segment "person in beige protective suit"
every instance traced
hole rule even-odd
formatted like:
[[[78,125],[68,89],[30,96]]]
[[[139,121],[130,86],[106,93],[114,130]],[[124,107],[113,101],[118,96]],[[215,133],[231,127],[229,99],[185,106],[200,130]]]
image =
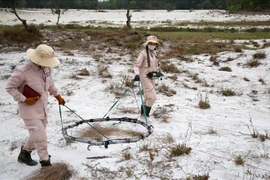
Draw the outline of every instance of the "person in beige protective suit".
[[[46,130],[47,118],[47,114],[48,92],[55,97],[58,101],[60,105],[65,105],[65,100],[61,96],[55,86],[53,79],[51,75],[51,68],[60,64],[60,62],[54,55],[54,51],[51,47],[44,44],[40,44],[36,49],[28,49],[26,54],[30,61],[23,65],[16,68],[9,79],[7,83],[6,90],[18,103],[19,113],[20,117],[23,119],[25,126],[29,133],[29,136],[25,143],[21,148],[20,155],[19,153],[18,160],[19,162],[24,163],[30,166],[38,165],[37,161],[33,160],[30,154],[33,150],[37,150],[37,153],[40,159],[40,163],[42,167],[47,166],[51,166],[50,157],[48,153],[47,146],[47,137]],[[26,94],[24,89],[27,85],[35,92],[40,95],[35,95],[35,97],[32,97]]]
[[[158,67],[158,61],[157,57],[156,48],[160,46],[160,44],[156,36],[148,36],[146,42],[142,45],[146,48],[140,52],[137,58],[137,60],[134,69],[135,74],[134,81],[140,81],[142,85],[142,87],[144,98],[144,103],[145,107],[144,108],[142,104],[141,106],[141,117],[145,114],[148,118],[149,119],[149,123],[151,123],[151,121],[149,118],[149,114],[153,105],[156,100],[155,81],[153,77],[155,73],[156,74]]]

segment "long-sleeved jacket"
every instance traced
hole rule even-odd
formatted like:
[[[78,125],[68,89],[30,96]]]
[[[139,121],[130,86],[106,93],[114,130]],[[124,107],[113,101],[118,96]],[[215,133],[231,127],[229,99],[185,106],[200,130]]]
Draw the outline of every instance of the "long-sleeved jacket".
[[[6,90],[14,99],[16,101],[18,101],[19,112],[21,119],[47,119],[47,111],[48,95],[49,91],[50,95],[56,96],[59,95],[58,90],[55,86],[53,79],[51,76],[51,68],[42,68],[31,62],[29,62],[17,68],[12,74],[7,83]],[[34,90],[41,95],[41,96],[35,104],[29,105],[24,102],[26,98],[23,94],[23,89],[26,84]]]
[[[157,56],[155,51],[150,52],[149,50],[150,67],[148,67],[147,56],[146,48],[139,53],[139,54],[137,58],[137,61],[134,68],[134,71],[136,75],[140,75],[140,78],[145,77],[146,77],[146,74],[153,71],[157,71],[158,65],[158,60],[156,56]]]

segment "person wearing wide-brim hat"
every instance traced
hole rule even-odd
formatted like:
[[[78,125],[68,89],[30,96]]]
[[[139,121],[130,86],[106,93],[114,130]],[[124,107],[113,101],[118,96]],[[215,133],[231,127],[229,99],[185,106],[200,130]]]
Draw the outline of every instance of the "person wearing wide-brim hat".
[[[156,73],[159,65],[156,50],[157,47],[161,46],[161,45],[156,36],[150,35],[152,36],[148,36],[146,42],[143,44],[144,48],[139,54],[137,58],[137,60],[134,69],[135,74],[134,81],[140,81],[142,85],[143,92],[144,98],[144,102],[141,106],[141,115],[140,119],[142,119],[143,120],[146,116],[148,119],[148,123],[152,123],[150,118],[149,117],[150,112],[152,107],[156,100],[155,81],[155,77],[153,77],[153,74]]]
[[[56,98],[60,105],[64,105],[65,101],[59,93],[54,83],[51,72],[51,68],[59,65],[60,61],[54,56],[54,51],[49,45],[41,44],[35,49],[28,49],[26,54],[30,61],[23,65],[16,68],[7,82],[6,91],[18,102],[19,114],[23,120],[26,128],[29,132],[29,136],[22,148],[18,157],[19,162],[32,166],[37,165],[37,161],[33,160],[30,153],[34,150],[36,150],[39,157],[41,166],[51,166],[50,157],[48,153],[46,127],[48,115],[47,109],[48,99],[48,93]]]

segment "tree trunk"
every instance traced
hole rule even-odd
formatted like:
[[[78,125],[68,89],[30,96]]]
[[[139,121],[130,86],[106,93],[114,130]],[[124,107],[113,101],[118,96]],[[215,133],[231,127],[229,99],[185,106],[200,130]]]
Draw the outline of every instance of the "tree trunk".
[[[26,20],[20,18],[16,11],[15,2],[15,0],[12,0],[12,14],[13,12],[16,16],[22,23],[24,27],[28,32],[29,30],[29,28],[27,22],[26,24]]]
[[[126,26],[131,29],[132,29],[131,23],[131,19],[132,15],[130,13],[130,0],[128,0],[128,4],[126,18],[127,16]]]

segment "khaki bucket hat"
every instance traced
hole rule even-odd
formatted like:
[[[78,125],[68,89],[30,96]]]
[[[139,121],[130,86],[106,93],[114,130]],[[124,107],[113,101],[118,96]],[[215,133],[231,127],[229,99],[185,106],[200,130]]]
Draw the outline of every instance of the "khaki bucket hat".
[[[151,42],[157,44],[157,46],[158,46],[162,45],[158,42],[158,38],[156,36],[150,35],[152,36],[148,36],[147,39],[147,40],[143,45],[145,48],[147,46],[149,42]]]
[[[26,53],[27,57],[34,63],[41,66],[50,67],[54,67],[59,65],[60,63],[60,61],[55,57],[54,56],[54,49],[49,46],[44,44],[40,44],[36,49],[28,49]]]

